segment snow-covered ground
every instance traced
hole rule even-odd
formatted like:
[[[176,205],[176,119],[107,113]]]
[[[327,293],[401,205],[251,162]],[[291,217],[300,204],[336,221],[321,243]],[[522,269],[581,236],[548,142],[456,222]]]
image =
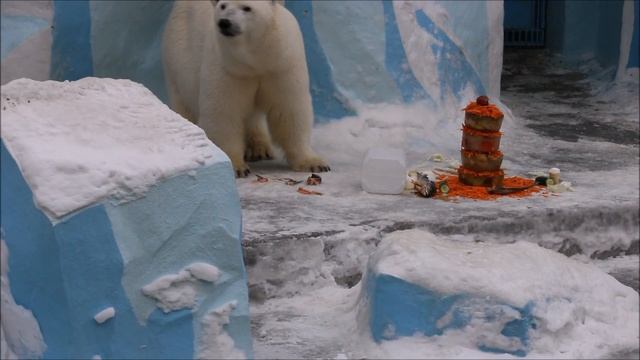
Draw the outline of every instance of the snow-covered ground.
[[[410,166],[425,168],[445,168],[450,164],[427,161],[432,154],[439,153],[452,160],[459,159],[461,111],[469,98],[435,113],[423,106],[375,105],[361,106],[358,116],[318,127],[314,131],[314,145],[330,161],[332,172],[324,174],[322,185],[308,188],[321,192],[322,196],[297,194],[296,187],[272,180],[285,177],[303,180],[309,175],[290,172],[282,160],[252,164],[253,172],[273,179],[265,184],[252,178],[237,180],[243,206],[244,248],[250,283],[255,354],[259,358],[322,358],[497,357],[502,355],[481,353],[428,339],[406,339],[381,347],[353,336],[357,332],[355,314],[361,279],[368,258],[386,234],[413,228],[427,229],[443,239],[503,243],[529,241],[598,267],[637,289],[639,180],[638,175],[638,83],[605,86],[606,82],[563,67],[540,52],[516,53],[506,55],[501,107],[506,111],[501,149],[505,156],[504,167],[508,175],[532,176],[554,166],[562,169],[561,177],[573,184],[575,191],[546,197],[538,195],[523,199],[506,198],[490,202],[463,200],[447,201],[419,198],[408,192],[397,196],[366,194],[360,188],[360,166],[365,151],[372,146],[393,146],[405,148]],[[608,349],[603,338],[604,357],[637,357],[638,348]],[[565,349],[565,357],[588,357],[579,339]],[[534,357],[552,356],[541,348],[531,350]],[[595,338],[584,338],[583,342],[593,342]]]

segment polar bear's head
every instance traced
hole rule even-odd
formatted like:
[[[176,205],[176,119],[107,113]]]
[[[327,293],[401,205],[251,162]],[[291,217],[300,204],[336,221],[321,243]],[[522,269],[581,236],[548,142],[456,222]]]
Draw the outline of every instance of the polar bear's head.
[[[215,7],[215,22],[217,30],[221,35],[231,38],[245,34],[262,34],[272,24],[276,7],[283,3],[283,0],[212,0]]]

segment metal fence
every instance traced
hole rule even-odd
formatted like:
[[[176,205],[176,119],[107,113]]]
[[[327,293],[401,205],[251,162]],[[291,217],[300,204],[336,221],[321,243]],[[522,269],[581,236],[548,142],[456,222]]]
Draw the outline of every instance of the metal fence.
[[[527,47],[531,48],[538,47],[545,47],[546,11],[547,0],[530,0],[530,10],[528,15],[531,17],[528,22],[530,27],[524,28],[514,28],[505,26],[504,31],[504,47]]]

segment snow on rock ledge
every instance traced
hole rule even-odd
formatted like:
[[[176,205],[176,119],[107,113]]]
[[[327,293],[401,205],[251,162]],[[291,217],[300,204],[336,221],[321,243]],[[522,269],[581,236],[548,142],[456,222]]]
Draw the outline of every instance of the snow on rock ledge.
[[[2,87],[2,137],[5,144],[18,163],[40,207],[52,218],[57,218],[109,196],[119,199],[130,199],[139,196],[151,185],[162,179],[218,161],[224,161],[226,155],[211,143],[201,129],[185,120],[162,103],[145,86],[126,80],[86,78],[75,82],[38,81],[18,79]]]
[[[219,270],[213,265],[202,263],[195,263],[190,265],[176,274],[165,275],[158,278],[149,284],[145,285],[141,290],[147,296],[156,300],[158,306],[165,312],[187,308],[193,308],[196,306],[197,286],[196,281],[200,280],[213,283],[219,278]]]
[[[88,78],[75,82],[36,82],[29,80],[16,80],[2,87],[2,142],[0,146],[0,181],[1,225],[9,251],[11,292],[19,309],[29,309],[42,334],[44,358],[192,358],[198,356],[204,335],[210,334],[210,312],[226,309],[211,344],[224,344],[220,357],[252,356],[246,277],[241,251],[241,213],[233,169],[227,156],[208,140],[202,131],[171,111],[143,87],[130,81]],[[159,279],[170,279],[181,273],[188,275],[188,306],[163,309],[143,293],[143,287]],[[6,328],[3,302],[2,339],[11,342],[16,336],[14,328]],[[155,282],[163,296],[181,295]],[[117,314],[100,324],[93,318],[107,307],[109,312],[97,320]]]
[[[378,345],[375,349],[398,355],[396,342],[405,346],[408,339],[422,345],[426,354],[441,353],[442,347],[451,349],[451,356],[460,356],[465,353],[472,357],[482,356],[480,351],[556,358],[601,357],[627,349],[637,349],[639,330],[637,321],[628,321],[639,317],[639,294],[593,266],[576,262],[557,253],[527,242],[520,242],[504,245],[443,240],[430,233],[418,230],[395,232],[385,238],[377,251],[370,259],[359,311],[360,325]]]

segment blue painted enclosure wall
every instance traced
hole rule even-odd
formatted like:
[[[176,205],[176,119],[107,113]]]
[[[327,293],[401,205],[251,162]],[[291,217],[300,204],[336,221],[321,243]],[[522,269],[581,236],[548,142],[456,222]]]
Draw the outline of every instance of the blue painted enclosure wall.
[[[286,1],[286,7],[298,18],[304,37],[316,120],[321,122],[354,114],[359,103],[407,103],[422,101],[436,108],[443,105],[443,99],[468,97],[482,93],[498,97],[502,56],[503,9],[499,1],[400,1],[380,0],[358,1],[323,0]],[[163,100],[167,100],[162,67],[160,45],[165,22],[172,7],[173,0],[107,1],[73,1],[52,0],[40,2],[2,1],[2,83],[21,77],[39,79],[75,79],[85,76],[127,78],[144,84]],[[548,2],[548,47],[574,61],[595,58],[605,66],[617,66],[621,51],[620,29],[623,9],[623,0],[559,0]],[[503,4],[507,11],[504,23],[509,26],[520,26],[529,24],[528,8],[532,3],[524,0],[509,0]],[[635,19],[627,67],[638,67],[638,0],[632,9]]]
[[[186,310],[165,314],[159,308],[150,316],[147,327],[139,325],[129,300],[125,297],[120,280],[124,266],[104,206],[95,206],[54,226],[34,204],[32,194],[17,165],[2,143],[0,149],[2,159],[2,226],[11,255],[9,259],[11,272],[11,291],[18,302],[32,311],[40,326],[47,348],[42,357],[51,359],[70,358],[89,358],[96,354],[117,358],[129,357],[144,358],[192,358],[194,339],[191,311]],[[100,326],[93,320],[93,316],[102,309],[109,306],[117,308],[117,317]],[[172,327],[163,326],[171,321]]]
[[[428,3],[421,1],[396,2],[384,0],[358,1],[322,1],[298,0],[286,2],[286,7],[297,17],[303,33],[311,81],[311,89],[317,122],[335,119],[354,114],[356,103],[403,102],[425,101],[436,107],[446,98],[459,97],[466,90],[465,97],[481,93],[498,94],[501,53],[490,53],[490,49],[501,49],[501,38],[490,35],[502,31],[501,22],[488,20],[487,17],[500,18],[502,8],[493,6],[490,12],[484,1],[464,1],[460,2],[438,1]],[[25,65],[20,60],[36,55],[49,60],[49,72],[38,77],[60,80],[72,80],[87,76],[128,78],[146,85],[162,100],[167,100],[162,67],[160,46],[164,25],[172,7],[173,1],[71,1],[53,0],[40,3],[39,7],[15,3],[3,10],[3,21],[47,24],[34,30],[3,28],[2,39],[11,45],[3,48],[3,82],[23,76]],[[45,40],[29,45],[36,37],[34,31],[40,35],[48,32],[50,37],[48,47]],[[448,19],[441,17],[441,13],[450,13]],[[13,53],[12,59],[4,55]]]
[[[155,185],[141,198],[124,204],[111,204],[108,200],[77,211],[53,224],[35,204],[32,191],[23,177],[21,170],[4,143],[0,141],[0,226],[9,251],[9,277],[12,293],[17,303],[33,312],[46,345],[45,359],[89,358],[99,354],[102,358],[169,359],[195,358],[206,314],[233,301],[236,305],[224,330],[234,341],[233,346],[251,358],[253,353],[250,327],[247,280],[241,253],[241,209],[229,160],[202,168],[189,175],[178,175]],[[168,273],[176,273],[191,261],[200,261],[215,265],[223,275],[216,283],[202,286],[198,289],[198,305],[196,309],[181,309],[165,313],[140,291],[143,286]],[[93,316],[108,306],[116,309],[115,317],[102,324],[95,323]]]

